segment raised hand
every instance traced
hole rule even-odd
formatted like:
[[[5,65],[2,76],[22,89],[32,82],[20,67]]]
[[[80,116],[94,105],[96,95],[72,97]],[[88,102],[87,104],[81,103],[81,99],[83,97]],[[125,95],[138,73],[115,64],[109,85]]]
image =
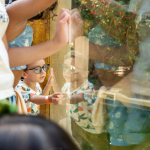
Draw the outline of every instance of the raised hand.
[[[57,47],[59,44],[60,49],[66,46],[69,40],[69,25],[68,25],[71,21],[70,22],[71,18],[70,15],[70,11],[66,9],[62,8],[60,12],[59,18],[58,18],[56,26],[56,32],[55,36],[53,40],[54,40],[55,44],[57,44]]]
[[[73,9],[71,12],[71,30],[72,28],[71,33],[71,43],[74,43],[76,37],[77,38],[78,36],[82,36],[83,34],[83,21],[78,10],[79,9]]]
[[[53,68],[50,68],[49,75],[48,83],[50,81],[52,86],[56,84],[57,84],[56,81],[53,70]]]

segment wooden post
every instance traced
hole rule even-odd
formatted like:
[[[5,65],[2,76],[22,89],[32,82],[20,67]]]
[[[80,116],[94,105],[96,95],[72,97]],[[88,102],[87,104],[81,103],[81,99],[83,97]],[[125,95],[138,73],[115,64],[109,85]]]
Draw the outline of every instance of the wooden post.
[[[57,82],[60,89],[61,89],[65,82],[64,78],[63,77],[62,70],[60,68],[60,64],[63,64],[64,62],[64,55],[70,50],[70,46],[68,45],[60,51],[50,57],[50,67],[53,68],[56,79]],[[56,21],[58,17],[60,12],[61,8],[65,8],[71,10],[71,0],[58,0],[58,9],[53,12],[58,15],[56,18],[55,16],[53,21],[51,18],[50,23],[50,39],[53,39],[55,35],[56,29]],[[56,122],[58,122],[65,117],[66,117],[66,106],[62,106],[58,105],[56,106],[52,104],[50,106],[50,119],[51,119]],[[52,15],[54,14],[50,13],[50,17],[52,17]],[[53,93],[52,89],[51,91],[51,95]]]
[[[80,61],[80,65],[79,67],[78,58],[77,60],[75,56],[75,67],[80,68],[81,68],[86,71],[87,71],[86,74],[87,77],[84,79],[88,79],[88,72],[89,58],[88,60],[89,56],[89,40],[88,38],[84,36],[81,36],[75,39],[75,52],[76,52],[80,55],[81,55],[82,60],[81,58]]]

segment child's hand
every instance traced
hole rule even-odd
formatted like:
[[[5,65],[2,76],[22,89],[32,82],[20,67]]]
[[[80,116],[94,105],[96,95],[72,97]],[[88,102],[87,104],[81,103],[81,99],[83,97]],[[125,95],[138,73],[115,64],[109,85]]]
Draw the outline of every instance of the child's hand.
[[[51,95],[51,101],[50,99],[51,103],[53,103],[54,105],[58,105],[59,103],[59,99],[60,93],[55,93]]]
[[[67,93],[60,93],[59,98],[59,104],[64,105],[67,103],[70,103],[70,99]]]
[[[49,75],[48,83],[52,85],[52,86],[56,84],[55,76],[54,75],[53,68],[50,68]]]
[[[71,20],[70,15],[70,11],[66,9],[62,8],[60,12],[59,18],[58,18],[56,26],[56,34],[53,40],[54,40],[54,41],[57,47],[58,45],[60,49],[61,49],[67,45],[69,38],[69,27],[68,23],[70,23],[70,18]]]
[[[44,89],[43,90],[43,95],[48,95],[49,93],[50,88],[53,87],[53,89],[57,87],[57,85],[53,71],[52,67],[49,72],[49,77],[46,85]],[[57,92],[55,91],[59,92],[59,90],[57,89],[53,91]]]
[[[49,77],[47,83],[52,85],[52,83],[53,77],[51,73],[51,68],[49,72]]]
[[[78,10],[79,9],[73,9],[71,12],[71,30],[72,28],[71,33],[71,43],[74,43],[75,38],[79,37],[77,36],[82,36],[83,34],[83,21]]]

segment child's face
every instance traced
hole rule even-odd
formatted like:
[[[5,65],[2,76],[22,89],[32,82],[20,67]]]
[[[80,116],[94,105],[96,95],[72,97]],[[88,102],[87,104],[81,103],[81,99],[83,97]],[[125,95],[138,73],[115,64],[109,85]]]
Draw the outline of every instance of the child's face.
[[[37,69],[36,68],[36,67],[43,67],[44,64],[45,66],[45,62],[42,58],[42,60],[40,60],[31,64],[28,65],[27,69],[30,69],[35,68],[35,69],[36,70],[32,69],[34,70],[28,70],[24,72],[24,76],[22,77],[26,78],[24,79],[29,81],[32,82],[37,82],[42,83],[44,80],[46,76],[46,72],[42,69],[41,73],[37,74],[35,73]]]
[[[76,64],[76,68],[75,65],[75,59],[73,58],[69,58],[65,60],[64,59],[64,63],[63,66],[64,64],[63,68],[64,66],[63,71],[63,76],[66,82],[72,82],[80,80],[83,80],[84,78],[85,72],[82,68],[81,70],[79,65],[80,63],[80,61],[77,61]]]

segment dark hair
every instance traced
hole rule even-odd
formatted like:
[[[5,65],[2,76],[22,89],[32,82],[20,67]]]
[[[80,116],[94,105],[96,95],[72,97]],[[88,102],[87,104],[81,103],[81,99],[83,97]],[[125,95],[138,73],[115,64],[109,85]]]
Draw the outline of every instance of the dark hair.
[[[11,115],[6,115],[0,118],[0,150],[78,150],[80,149],[74,142],[70,136],[61,128],[58,125],[51,121],[38,116],[28,116],[24,115],[10,114]]]
[[[47,9],[53,13],[52,20],[53,18],[53,17],[58,16],[52,12],[57,8],[58,4],[57,0],[50,8]],[[37,20],[41,19],[43,16],[44,11],[42,12],[41,12],[37,15],[29,19],[30,21]],[[9,0],[5,0],[5,4],[8,4],[9,2]],[[16,1],[17,0],[12,0],[12,2]]]

